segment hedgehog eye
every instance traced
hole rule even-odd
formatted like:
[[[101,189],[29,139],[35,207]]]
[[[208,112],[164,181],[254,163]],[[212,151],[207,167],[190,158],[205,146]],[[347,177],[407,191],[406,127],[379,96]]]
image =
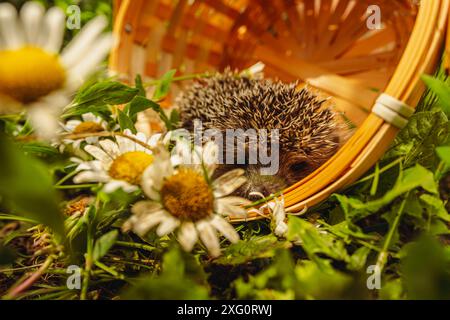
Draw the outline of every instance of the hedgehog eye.
[[[294,164],[290,166],[290,170],[294,172],[300,172],[305,171],[308,167],[309,166],[307,162],[306,161],[302,161]]]

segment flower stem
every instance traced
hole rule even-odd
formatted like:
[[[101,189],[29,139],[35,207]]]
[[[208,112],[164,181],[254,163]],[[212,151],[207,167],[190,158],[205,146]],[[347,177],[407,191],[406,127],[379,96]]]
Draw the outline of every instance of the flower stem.
[[[65,139],[75,140],[88,138],[89,137],[115,137],[120,136],[128,139],[134,142],[151,151],[154,151],[154,148],[151,147],[147,144],[134,137],[118,132],[108,132],[104,131],[104,132],[91,133],[73,134],[68,134],[62,135],[62,138]]]
[[[74,170],[68,174],[56,183],[55,186],[56,187],[60,186],[65,182],[77,174],[79,172],[76,170]]]
[[[269,196],[265,198],[259,200],[247,206],[244,206],[245,209],[250,209],[259,205],[264,204],[282,195],[282,192],[276,192],[278,193]]]
[[[54,261],[54,256],[50,255],[40,267],[37,271],[35,271],[32,275],[19,285],[11,290],[9,294],[7,294],[6,298],[9,299],[14,299],[18,296],[25,290],[32,286],[41,277]]]
[[[441,178],[443,173],[446,173],[442,171],[444,171],[446,166],[444,162],[445,161],[440,161],[440,162],[435,172],[435,174],[434,176],[436,181],[439,181]]]
[[[80,184],[78,185],[69,185],[55,186],[55,189],[60,190],[77,189],[86,189],[98,186],[98,184]]]
[[[138,243],[128,242],[120,241],[116,241],[115,244],[116,245],[124,247],[140,249],[147,251],[154,251],[156,248],[152,246],[144,244]]]
[[[390,163],[384,167],[380,169],[379,170],[379,171],[369,175],[361,179],[349,186],[350,187],[352,187],[356,185],[367,181],[377,176],[378,175],[380,175],[386,171],[394,167],[398,164],[402,162],[405,159],[402,157]]]
[[[94,263],[93,252],[94,243],[92,221],[89,221],[87,233],[87,247],[85,257],[85,267],[83,271],[83,278],[81,291],[80,296],[80,300],[86,300],[88,291],[92,267]],[[98,207],[98,203],[96,207]]]
[[[402,202],[396,217],[390,228],[381,251],[379,253],[376,265],[377,266],[377,270],[381,273],[387,261],[389,254],[389,249],[391,245],[392,240],[401,220],[408,196],[409,196],[409,192],[408,192]]]
[[[117,271],[110,267],[104,264],[99,261],[96,261],[95,264],[98,267],[104,271],[105,271],[110,274],[116,278],[121,279],[125,279],[125,277],[117,272]]]

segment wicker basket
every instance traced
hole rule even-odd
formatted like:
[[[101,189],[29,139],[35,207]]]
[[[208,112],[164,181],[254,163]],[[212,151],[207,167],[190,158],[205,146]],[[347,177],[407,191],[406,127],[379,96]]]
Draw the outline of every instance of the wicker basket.
[[[174,67],[181,75],[222,69],[227,66],[242,69],[261,61],[266,64],[265,75],[285,81],[301,80],[333,97],[333,104],[359,128],[333,158],[310,176],[284,191],[286,210],[293,212],[315,205],[337,190],[355,181],[377,161],[389,146],[400,129],[372,111],[377,98],[384,93],[410,106],[416,106],[425,88],[419,78],[421,74],[433,72],[441,56],[449,12],[450,0],[426,0],[422,1],[404,0],[169,0],[120,0],[115,3],[116,16],[114,29],[119,41],[111,56],[111,68],[131,80],[137,74],[157,78]],[[382,28],[377,30],[367,28],[368,5],[376,5],[381,8]]]

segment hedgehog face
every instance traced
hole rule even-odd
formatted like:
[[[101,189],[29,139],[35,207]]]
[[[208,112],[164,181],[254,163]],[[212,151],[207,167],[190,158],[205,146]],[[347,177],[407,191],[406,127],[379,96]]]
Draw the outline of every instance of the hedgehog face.
[[[276,130],[279,147],[279,170],[273,175],[261,175],[262,164],[258,163],[254,164],[245,163],[238,165],[227,163],[219,168],[219,173],[239,167],[245,168],[249,184],[243,186],[237,193],[242,196],[247,196],[252,192],[259,192],[267,196],[277,192],[301,180],[318,168],[334,154],[341,144],[340,126],[336,120],[336,114],[330,109],[323,106],[325,102],[306,89],[299,90],[296,84],[287,84],[261,79],[252,79],[228,71],[193,85],[179,97],[177,101],[180,111],[183,129],[193,130],[195,121],[201,121],[203,129],[214,129],[221,133],[225,142],[228,129],[248,131],[250,129],[258,130],[265,129],[266,133]],[[226,153],[233,145],[225,144],[223,152]]]

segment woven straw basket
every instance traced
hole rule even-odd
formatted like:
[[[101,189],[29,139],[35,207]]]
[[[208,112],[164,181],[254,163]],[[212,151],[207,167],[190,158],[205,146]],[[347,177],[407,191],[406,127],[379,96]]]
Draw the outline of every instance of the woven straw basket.
[[[450,0],[219,0],[120,0],[115,3],[115,33],[119,40],[111,55],[110,67],[131,82],[137,73],[149,78],[159,77],[171,69],[177,68],[179,75],[218,70],[228,67],[244,69],[261,60],[266,65],[265,76],[288,82],[298,80],[318,89],[332,97],[333,104],[358,128],[347,143],[325,164],[310,176],[284,191],[285,206],[288,212],[295,212],[319,203],[331,194],[355,181],[376,162],[387,149],[402,125],[413,111],[409,106],[416,106],[425,88],[420,79],[420,74],[433,72],[440,60],[448,24]],[[367,8],[372,5],[380,7],[382,27],[375,30],[368,29],[367,18],[372,15]],[[376,100],[383,96],[381,106]]]

